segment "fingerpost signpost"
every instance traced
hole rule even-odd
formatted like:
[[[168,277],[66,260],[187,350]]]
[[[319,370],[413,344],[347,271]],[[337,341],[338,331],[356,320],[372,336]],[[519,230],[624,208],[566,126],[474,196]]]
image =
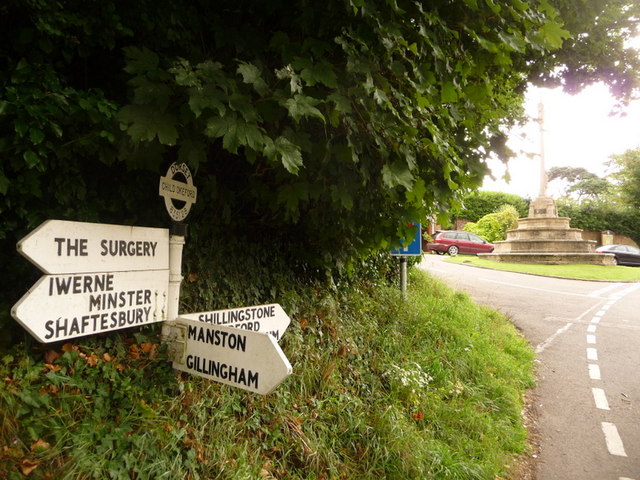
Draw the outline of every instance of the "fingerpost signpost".
[[[181,314],[180,318],[191,320],[195,320],[216,325],[223,325],[235,328],[259,332],[267,333],[274,337],[276,341],[280,340],[290,323],[290,318],[279,304],[264,305],[212,311],[187,314]]]
[[[186,226],[183,222],[198,197],[187,165],[174,163],[160,180],[159,189],[172,222],[170,229],[90,223],[58,220],[47,220],[17,243],[17,250],[46,274],[12,307],[11,315],[41,343],[54,342],[163,321],[162,337],[169,347],[169,352],[174,368],[259,394],[270,394],[293,370],[278,343],[291,321],[279,304],[262,305],[178,315],[179,308],[183,246],[185,242]]]
[[[274,390],[292,371],[291,365],[275,340],[280,338],[289,324],[290,319],[278,304],[179,315],[179,292],[182,279],[181,270],[182,249],[185,242],[186,226],[180,222],[185,219],[196,198],[196,188],[192,185],[191,175],[186,165],[172,164],[165,176],[160,179],[159,194],[164,197],[167,211],[172,220],[170,243],[170,270],[168,315],[162,330],[163,341],[168,344],[169,354],[176,369],[259,394],[267,394]],[[179,181],[181,176],[186,182]]]
[[[163,321],[166,317],[169,272],[168,231],[164,229],[52,220],[47,220],[18,243],[17,250],[46,274],[12,308],[11,315],[40,342],[47,343],[98,333]]]
[[[292,367],[273,336],[263,333],[220,325],[213,325],[199,321],[189,320],[179,316],[174,327],[180,332],[179,339],[175,340],[178,344],[182,343],[182,350],[175,349],[173,368],[207,378],[225,384],[263,395],[270,393],[285,379],[292,373]]]

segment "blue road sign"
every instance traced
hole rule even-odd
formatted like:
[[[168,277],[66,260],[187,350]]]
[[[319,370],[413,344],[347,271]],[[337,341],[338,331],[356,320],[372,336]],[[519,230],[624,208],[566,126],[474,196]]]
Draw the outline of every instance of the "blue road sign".
[[[421,225],[420,223],[412,222],[412,226],[417,227],[414,237],[411,242],[411,243],[406,246],[401,247],[392,249],[391,254],[393,256],[417,256],[422,254],[422,240]]]

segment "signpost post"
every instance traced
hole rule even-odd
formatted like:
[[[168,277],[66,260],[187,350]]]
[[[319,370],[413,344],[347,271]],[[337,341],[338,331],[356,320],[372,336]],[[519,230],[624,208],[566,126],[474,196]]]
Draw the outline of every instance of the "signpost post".
[[[166,318],[169,266],[168,230],[164,229],[52,220],[47,220],[20,241],[17,248],[20,253],[46,273],[12,308],[11,315],[41,342],[46,343],[139,325],[162,321]]]
[[[407,282],[407,256],[420,256],[422,253],[422,239],[421,224],[419,223],[413,222],[408,225],[409,226],[417,227],[413,239],[408,245],[398,248],[396,248],[391,251],[391,255],[400,257],[400,286],[403,298],[406,298]]]
[[[292,366],[273,337],[265,333],[243,330],[221,325],[212,325],[202,322],[179,317],[173,328],[181,333],[175,337],[176,348],[174,355],[173,368],[248,391],[264,395],[271,393],[285,379],[292,373]]]
[[[172,221],[170,240],[170,259],[169,300],[167,320],[172,321],[178,317],[180,287],[182,279],[181,269],[182,259],[182,250],[185,242],[186,226],[182,222],[188,214],[192,205],[196,202],[197,188],[193,186],[191,173],[187,165],[183,163],[173,163],[168,169],[166,177],[161,177],[159,185],[159,195],[163,197],[167,211]],[[163,328],[163,337],[169,333],[166,328]],[[180,181],[182,177],[185,181]]]

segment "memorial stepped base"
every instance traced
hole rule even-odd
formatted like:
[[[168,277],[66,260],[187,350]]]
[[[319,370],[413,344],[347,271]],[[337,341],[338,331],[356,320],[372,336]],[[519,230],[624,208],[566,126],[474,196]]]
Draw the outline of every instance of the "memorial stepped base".
[[[495,248],[492,254],[478,254],[479,257],[495,261],[513,263],[548,264],[581,264],[614,265],[614,255],[594,253],[598,242],[583,239],[582,230],[570,227],[570,217],[558,217],[553,199],[546,197],[539,197],[532,202],[528,218],[519,219],[516,229],[508,231],[506,240],[495,242]]]

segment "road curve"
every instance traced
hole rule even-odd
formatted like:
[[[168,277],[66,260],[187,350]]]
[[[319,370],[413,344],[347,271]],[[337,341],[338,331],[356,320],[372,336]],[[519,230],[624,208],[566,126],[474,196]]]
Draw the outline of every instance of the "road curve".
[[[504,313],[526,337],[536,352],[538,365],[538,384],[533,393],[533,410],[537,412],[538,451],[534,454],[536,480],[640,480],[640,377],[637,370],[640,365],[640,283],[598,282],[552,278],[478,268],[444,261],[445,257],[425,255],[419,267],[458,290],[466,291],[474,300]]]

